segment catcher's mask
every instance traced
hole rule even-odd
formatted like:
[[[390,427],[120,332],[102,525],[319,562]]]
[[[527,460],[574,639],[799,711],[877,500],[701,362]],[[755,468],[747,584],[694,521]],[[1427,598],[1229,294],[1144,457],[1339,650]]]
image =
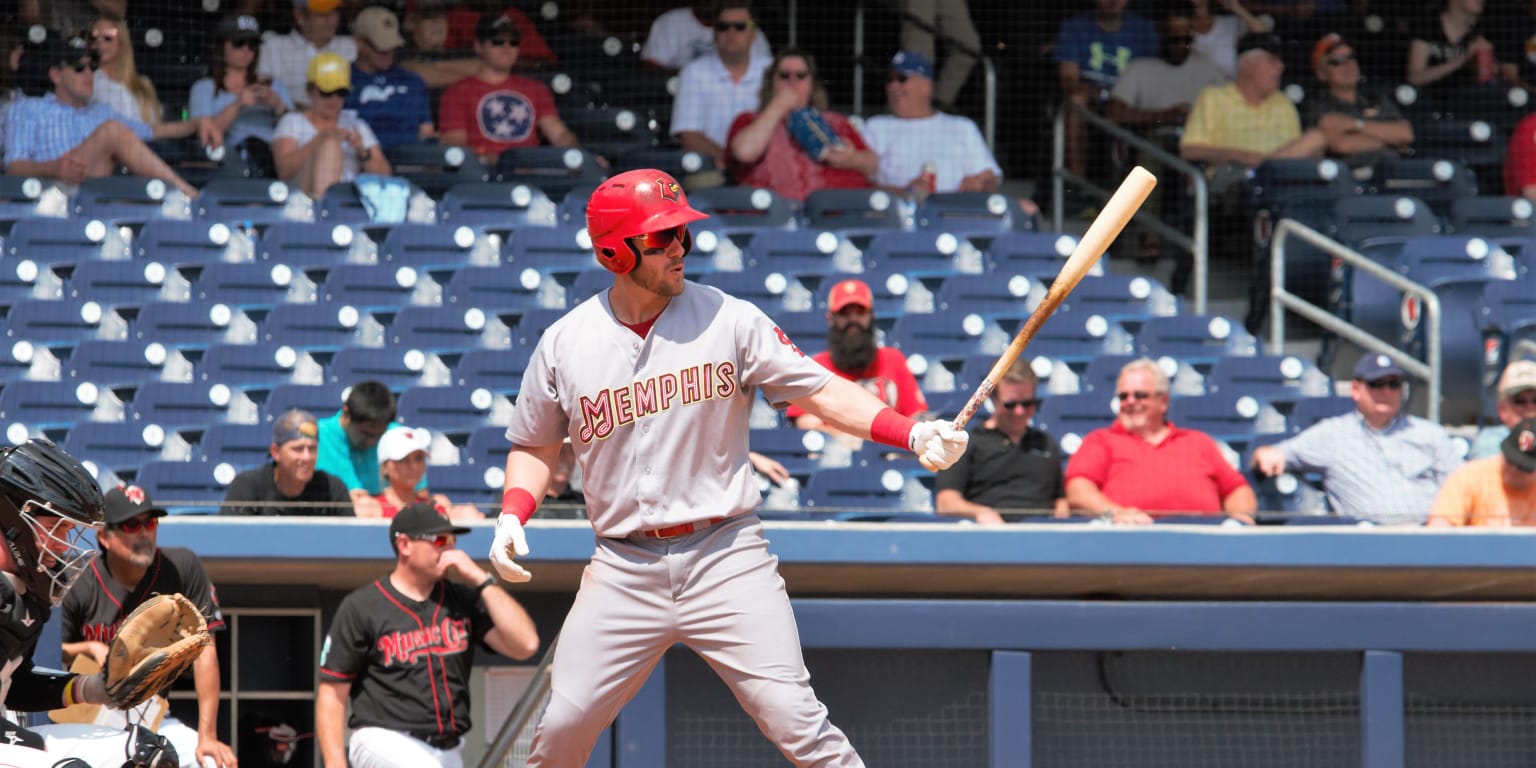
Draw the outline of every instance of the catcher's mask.
[[[625,274],[635,269],[641,254],[631,238],[676,233],[673,237],[681,239],[685,257],[691,249],[692,240],[685,225],[708,216],[692,208],[678,182],[667,173],[652,169],[639,169],[616,175],[602,182],[589,197],[586,210],[587,227],[598,263],[616,274]]]
[[[48,595],[51,602],[57,605],[90,560],[93,548],[87,544],[86,532],[103,526],[103,496],[97,484],[83,466],[51,442],[34,439],[0,452],[0,532],[16,566],[15,574],[31,593]]]

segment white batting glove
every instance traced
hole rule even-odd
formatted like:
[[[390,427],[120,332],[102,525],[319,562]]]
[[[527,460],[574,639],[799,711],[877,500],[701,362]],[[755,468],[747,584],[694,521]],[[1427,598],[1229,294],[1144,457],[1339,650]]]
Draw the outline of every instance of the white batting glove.
[[[963,455],[968,444],[968,433],[962,429],[955,429],[952,422],[940,420],[929,420],[916,423],[911,433],[909,440],[909,449],[935,470],[947,469]]]
[[[490,553],[490,558],[494,567],[504,581],[517,583],[530,581],[532,575],[529,571],[514,561],[514,557],[527,556],[529,552],[524,529],[516,515],[504,513],[497,518],[496,530]]]

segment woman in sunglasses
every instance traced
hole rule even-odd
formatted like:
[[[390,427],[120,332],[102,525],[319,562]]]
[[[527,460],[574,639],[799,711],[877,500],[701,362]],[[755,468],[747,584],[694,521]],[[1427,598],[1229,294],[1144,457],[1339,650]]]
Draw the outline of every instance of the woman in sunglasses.
[[[95,73],[92,102],[106,104],[119,114],[152,125],[161,121],[163,109],[152,82],[137,71],[133,50],[126,22],[119,18],[98,17],[91,26],[88,38],[90,49],[99,57],[99,67]]]
[[[768,188],[781,195],[801,202],[813,191],[832,188],[868,188],[878,168],[878,158],[846,117],[827,109],[828,100],[824,86],[816,79],[815,60],[808,54],[792,48],[780,52],[770,64],[763,79],[758,112],[745,112],[734,119],[727,140],[729,166],[737,184]]]
[[[483,519],[485,515],[472,504],[463,503],[455,504],[444,494],[431,492],[426,485],[427,453],[432,438],[428,430],[418,428],[400,427],[385,432],[377,446],[380,473],[384,484],[383,491],[375,497],[379,501],[382,517],[392,518],[403,508],[417,502],[431,503],[441,513],[456,521],[469,521]]]
[[[353,112],[341,109],[351,89],[350,73],[351,65],[339,54],[323,52],[314,56],[309,65],[306,85],[310,102],[303,110],[289,113],[280,120],[274,135],[273,154],[279,177],[303,190],[312,199],[319,200],[330,186],[339,182],[351,182],[361,173],[388,175],[391,170],[376,137],[366,123]]]
[[[261,28],[254,16],[232,15],[221,20],[216,29],[210,60],[210,76],[193,83],[189,99],[189,112],[194,117],[208,117],[225,133],[227,142],[234,147],[252,136],[270,144],[278,118],[293,108],[293,103],[283,83],[257,75],[261,40]]]

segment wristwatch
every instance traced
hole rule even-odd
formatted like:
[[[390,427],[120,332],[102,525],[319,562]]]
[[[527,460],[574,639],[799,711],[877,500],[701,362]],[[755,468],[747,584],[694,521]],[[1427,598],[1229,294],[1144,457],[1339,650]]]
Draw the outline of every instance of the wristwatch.
[[[497,580],[495,575],[489,576],[482,582],[475,587],[475,591],[478,593],[488,588],[497,584]]]

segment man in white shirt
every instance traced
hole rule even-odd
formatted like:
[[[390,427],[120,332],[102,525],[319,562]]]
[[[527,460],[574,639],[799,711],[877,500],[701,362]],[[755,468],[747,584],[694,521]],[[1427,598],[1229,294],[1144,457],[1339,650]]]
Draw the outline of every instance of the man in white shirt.
[[[712,157],[720,166],[725,164],[724,148],[732,121],[740,113],[757,109],[764,71],[772,63],[771,56],[756,54],[753,49],[758,32],[750,7],[744,0],[724,0],[715,18],[715,55],[700,58],[683,68],[672,114],[671,133],[678,137],[681,148]]]
[[[272,77],[284,85],[297,106],[308,106],[310,100],[307,91],[309,61],[320,52],[336,53],[349,62],[356,60],[356,48],[353,37],[336,35],[340,20],[340,0],[293,0],[295,29],[287,35],[267,37],[262,45],[258,75]]]
[[[677,8],[664,12],[653,21],[641,52],[642,60],[664,70],[677,71],[694,61],[715,53],[714,30],[710,22],[716,3],[711,0],[696,0],[690,6]],[[750,47],[753,57],[767,58],[771,56],[771,50],[765,35],[758,30]]]
[[[870,147],[879,157],[880,163],[876,181],[880,186],[914,192],[921,185],[923,194],[938,192],[991,192],[997,190],[1002,178],[1002,172],[975,123],[967,118],[937,111],[933,104],[933,67],[927,59],[915,51],[902,50],[892,58],[886,89],[890,114],[873,117],[867,121],[863,133]],[[935,172],[934,189],[927,189],[921,174],[926,163],[933,163]]]

